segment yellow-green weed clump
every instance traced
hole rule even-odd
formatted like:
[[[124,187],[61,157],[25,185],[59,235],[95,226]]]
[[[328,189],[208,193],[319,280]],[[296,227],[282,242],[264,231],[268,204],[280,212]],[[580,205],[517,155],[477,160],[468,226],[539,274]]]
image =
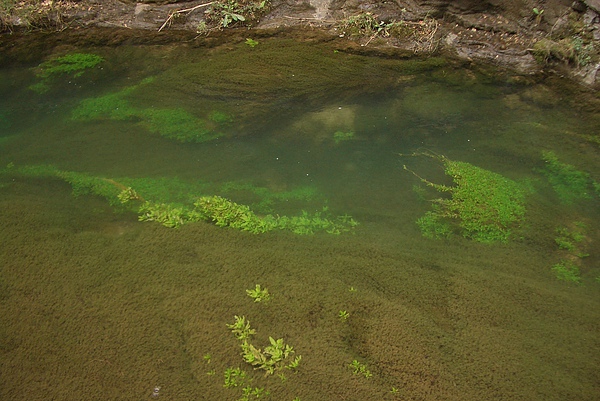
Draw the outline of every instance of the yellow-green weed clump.
[[[125,178],[115,179],[95,176],[85,173],[60,170],[53,166],[43,165],[16,167],[11,165],[0,173],[40,178],[55,178],[68,182],[72,187],[74,196],[89,194],[97,195],[107,199],[110,205],[120,210],[136,211],[140,221],[155,221],[167,227],[176,228],[189,223],[203,221],[210,221],[221,227],[229,227],[257,234],[275,230],[285,230],[304,235],[313,234],[320,231],[335,234],[352,231],[358,224],[352,217],[346,215],[333,218],[328,216],[327,209],[311,214],[304,211],[298,216],[274,216],[270,214],[259,216],[247,206],[216,195],[210,196],[203,195],[209,190],[210,185],[206,183],[187,184],[177,179]]]

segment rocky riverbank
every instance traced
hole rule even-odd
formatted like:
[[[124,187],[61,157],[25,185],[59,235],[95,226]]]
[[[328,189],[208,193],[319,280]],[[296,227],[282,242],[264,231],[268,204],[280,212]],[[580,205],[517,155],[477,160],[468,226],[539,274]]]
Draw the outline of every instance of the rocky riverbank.
[[[557,74],[570,77],[587,86],[596,89],[600,88],[600,0],[548,0],[544,1],[476,0],[398,0],[394,1],[320,0],[222,1],[153,1],[82,0],[78,1],[44,1],[31,8],[25,8],[26,2],[16,2],[12,9],[1,10],[2,24],[6,32],[29,29],[79,30],[90,27],[121,28],[133,31],[144,30],[150,40],[184,37],[198,35],[219,36],[232,29],[243,29],[242,35],[248,35],[247,29],[253,30],[252,35],[273,35],[292,29],[312,35],[317,31],[333,37],[347,38],[349,49],[358,52],[375,52],[383,55],[407,52],[420,53],[440,53],[470,62],[491,64],[525,74]]]

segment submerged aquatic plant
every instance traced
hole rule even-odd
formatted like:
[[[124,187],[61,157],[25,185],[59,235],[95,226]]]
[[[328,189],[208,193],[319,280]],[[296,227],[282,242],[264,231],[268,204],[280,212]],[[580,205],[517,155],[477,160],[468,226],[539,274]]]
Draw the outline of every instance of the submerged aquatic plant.
[[[586,225],[582,222],[574,222],[572,225],[572,229],[562,226],[556,228],[556,233],[555,242],[559,248],[565,250],[571,254],[580,258],[589,256],[590,255],[584,251],[586,238],[587,240],[586,229]]]
[[[554,265],[551,269],[559,280],[564,281],[576,283],[581,283],[581,278],[579,268],[576,264],[571,261],[564,260]]]
[[[72,185],[74,195],[94,194],[105,198],[114,207],[137,212],[139,221],[155,221],[167,227],[176,228],[188,223],[203,221],[211,221],[222,227],[230,227],[258,234],[277,229],[291,231],[297,234],[312,234],[319,231],[335,234],[351,231],[359,224],[350,216],[345,215],[332,219],[321,215],[328,209],[312,214],[305,212],[300,216],[276,216],[270,215],[258,216],[249,207],[218,196],[203,196],[199,195],[208,187],[206,183],[187,184],[177,180],[141,178],[135,179],[125,177],[116,179],[94,176],[90,174],[60,170],[53,166],[44,165],[16,167],[10,164],[1,174],[8,174],[44,178],[58,178]]]
[[[514,229],[520,226],[523,220],[525,212],[525,192],[521,185],[499,174],[480,168],[469,163],[451,160],[442,155],[437,155],[430,152],[414,153],[412,156],[425,156],[433,158],[442,162],[445,168],[445,173],[452,178],[454,185],[450,186],[433,183],[421,177],[404,165],[404,169],[412,173],[426,185],[442,193],[449,194],[451,198],[439,198],[433,200],[433,208],[417,221],[424,236],[432,238],[440,238],[449,236],[453,228],[457,228],[463,236],[481,242],[487,243],[508,241]]]
[[[545,176],[560,200],[564,204],[572,204],[578,200],[592,199],[592,194],[599,184],[592,180],[588,173],[578,170],[574,166],[561,162],[553,151],[544,151],[542,154],[542,159],[545,163],[545,167],[539,171]]]
[[[247,295],[251,297],[254,301],[255,302],[268,302],[271,298],[271,296],[267,288],[262,288],[261,290],[261,286],[260,284],[256,284],[255,288],[246,290]]]
[[[128,99],[128,96],[141,86],[152,82],[153,78],[144,79],[140,84],[127,87],[120,91],[93,98],[85,99],[72,111],[72,119],[84,121],[104,119],[111,120],[132,120],[143,126],[149,131],[180,142],[191,142],[200,143],[215,139],[223,135],[219,129],[232,122],[232,117],[224,112],[216,111],[209,112],[206,119],[196,117],[182,108],[135,108]]]
[[[256,347],[250,343],[251,336],[257,332],[250,327],[250,323],[243,317],[235,316],[235,322],[227,325],[237,339],[240,340],[240,344],[244,361],[258,369],[262,369],[268,374],[274,374],[275,371],[285,368],[292,369],[297,369],[301,360],[301,356],[298,356],[293,359],[290,358],[295,352],[293,348],[289,345],[284,343],[284,339],[276,339],[269,337],[270,344],[262,350]]]
[[[81,76],[86,70],[94,67],[105,60],[98,55],[86,53],[74,53],[63,56],[53,58],[40,64],[36,69],[36,77],[41,80],[28,88],[38,93],[42,93],[47,92],[50,88],[50,81],[58,75],[67,74],[76,77]]]
[[[336,145],[342,142],[343,142],[354,139],[354,132],[349,131],[351,132],[336,131],[333,135],[333,139],[334,139]]]

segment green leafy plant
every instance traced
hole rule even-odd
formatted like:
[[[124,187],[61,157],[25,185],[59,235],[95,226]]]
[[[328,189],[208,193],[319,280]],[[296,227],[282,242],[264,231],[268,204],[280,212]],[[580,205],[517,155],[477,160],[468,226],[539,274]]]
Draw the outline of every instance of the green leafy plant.
[[[575,283],[580,283],[581,281],[580,273],[579,268],[576,264],[567,260],[563,260],[555,265],[551,269],[559,280]]]
[[[245,318],[245,316],[240,317],[236,315],[235,317],[235,322],[232,324],[227,324],[227,326],[232,332],[237,339],[241,341],[245,341],[249,339],[253,335],[257,332],[250,327],[250,323]]]
[[[340,310],[338,314],[339,319],[345,322],[346,321],[347,321],[350,316],[350,314],[345,310]]]
[[[256,284],[255,288],[246,290],[246,292],[252,299],[253,297],[254,302],[267,302],[271,299],[271,295],[269,293],[267,288],[261,289],[261,288],[260,284]]]
[[[548,151],[542,152],[542,159],[545,163],[545,167],[539,171],[545,176],[560,200],[564,204],[572,204],[579,200],[591,199],[596,183],[590,178],[589,174],[578,170],[573,166],[560,161],[554,152]]]
[[[236,387],[240,387],[245,385],[247,380],[247,373],[239,368],[227,368],[224,373],[225,380],[224,387],[229,388]]]
[[[410,172],[428,186],[441,193],[448,194],[451,198],[439,198],[432,201],[434,207],[421,218],[417,222],[424,236],[432,238],[439,238],[448,237],[453,227],[457,227],[463,236],[483,243],[502,242],[507,242],[515,228],[519,227],[523,220],[525,212],[525,191],[519,184],[499,174],[475,166],[469,163],[451,160],[441,155],[426,152],[413,154],[412,156],[425,156],[433,158],[442,162],[445,168],[445,173],[452,178],[454,186],[433,183],[421,177],[404,165],[404,169]]]
[[[252,379],[248,377],[246,372],[239,368],[227,368],[224,373],[225,378],[224,383],[224,388],[241,388],[241,398],[237,401],[247,401],[251,399],[260,399],[269,396],[270,393],[261,387],[254,387],[251,385]]]
[[[288,230],[302,235],[312,234],[318,231],[324,231],[331,234],[338,234],[349,231],[359,224],[349,216],[341,216],[334,220],[322,217],[321,213],[309,214],[305,212],[300,216],[277,216],[267,215],[260,218],[245,205],[241,205],[219,196],[200,197],[194,204],[200,213],[220,227],[231,227],[258,234],[267,232],[275,229]]]
[[[252,22],[257,20],[261,15],[267,11],[270,4],[270,0],[264,0],[259,2],[251,1],[223,0],[217,0],[212,3],[206,13],[206,16],[209,21],[216,21],[220,29],[227,28],[242,23],[250,26]]]
[[[369,378],[373,376],[369,369],[367,365],[362,363],[355,359],[349,365],[349,367],[353,370],[353,374],[356,375],[362,375],[366,378]]]
[[[242,389],[242,397],[237,401],[247,401],[251,399],[260,399],[264,397],[270,396],[270,392],[265,390],[264,388],[260,388],[256,387],[247,386]]]

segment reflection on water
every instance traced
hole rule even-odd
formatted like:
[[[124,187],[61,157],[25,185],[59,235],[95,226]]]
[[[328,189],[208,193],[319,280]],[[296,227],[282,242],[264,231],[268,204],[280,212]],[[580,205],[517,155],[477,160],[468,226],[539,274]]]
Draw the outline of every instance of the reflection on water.
[[[213,49],[180,46],[99,48],[84,50],[102,56],[105,61],[81,74],[62,74],[51,79],[48,93],[30,91],[37,81],[30,66],[0,71],[0,165],[7,167],[0,180],[3,230],[2,277],[3,327],[0,338],[7,363],[1,374],[17,384],[1,389],[2,399],[41,399],[52,382],[53,395],[62,399],[151,397],[155,388],[168,399],[237,399],[239,391],[223,388],[222,377],[226,367],[243,367],[254,380],[250,386],[269,390],[273,399],[487,399],[594,399],[597,389],[598,339],[590,336],[598,322],[599,257],[596,253],[600,164],[597,133],[600,113],[570,107],[580,94],[572,89],[535,84],[522,77],[459,68],[445,59],[381,59],[344,53],[328,45],[269,39],[252,48],[241,43]],[[423,239],[416,222],[441,196],[403,168],[403,164],[431,183],[452,185],[442,163],[427,157],[402,157],[421,149],[494,172],[523,185],[528,194],[525,222],[509,243],[484,245],[462,238],[459,232],[449,239]],[[184,211],[189,223],[198,197],[218,195],[249,208],[257,219],[319,216],[324,219],[353,218],[361,224],[339,234],[293,235],[300,230],[255,235],[199,221],[172,230],[157,223],[137,222],[136,207],[122,206],[117,199],[128,187],[137,191],[130,201],[151,201]],[[286,379],[266,378],[242,363],[236,343],[226,327],[234,315],[245,315],[261,329],[256,346],[268,346],[268,336],[285,339],[303,358],[297,374],[286,373]],[[244,292],[259,282],[274,294],[272,305],[254,305]],[[348,366],[354,360],[368,364],[373,378],[357,377]],[[577,191],[586,193],[566,203],[558,191]],[[350,313],[346,322],[336,318],[341,310]],[[575,273],[580,285],[567,280]]]

